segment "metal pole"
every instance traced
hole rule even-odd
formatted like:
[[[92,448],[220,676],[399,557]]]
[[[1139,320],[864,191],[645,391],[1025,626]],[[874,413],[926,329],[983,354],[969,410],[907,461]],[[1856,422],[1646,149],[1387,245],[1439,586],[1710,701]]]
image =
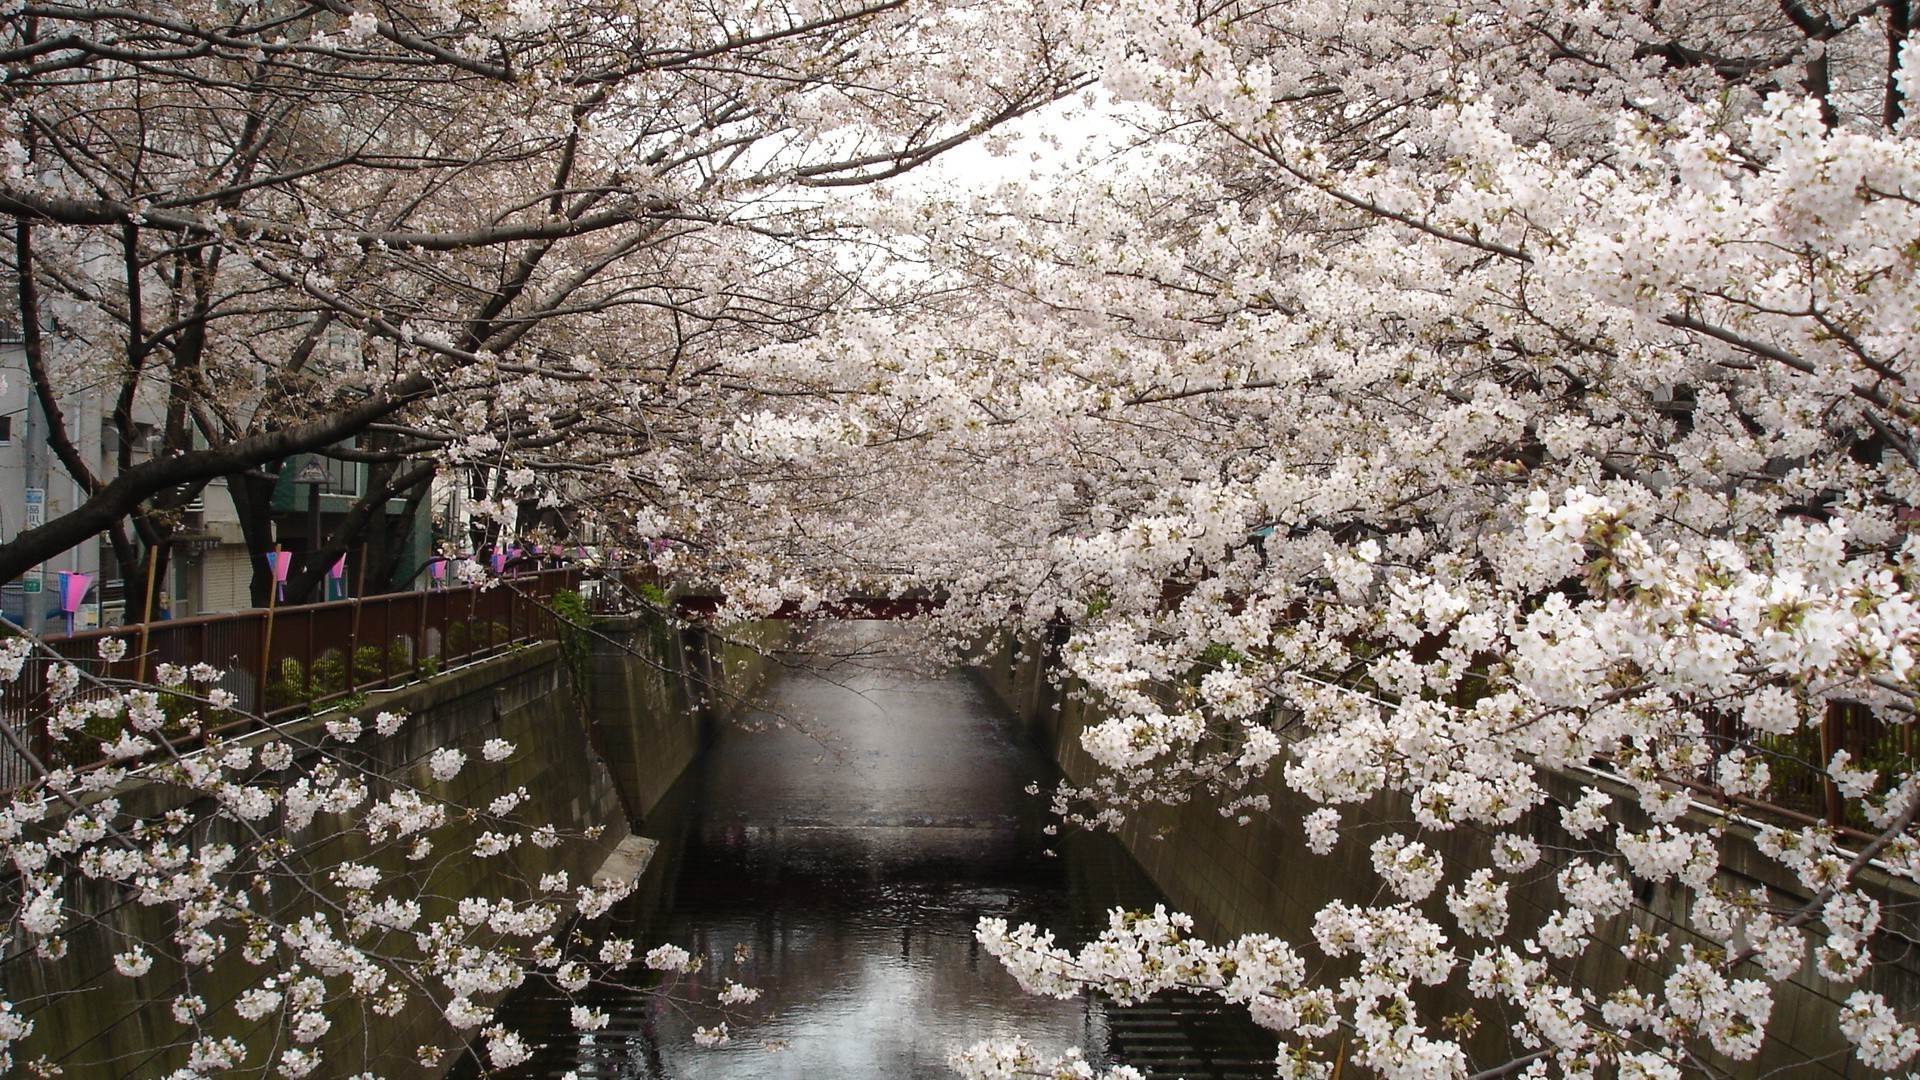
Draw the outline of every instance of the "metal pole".
[[[320,505],[318,501],[321,483],[308,483],[307,529],[309,544],[308,572],[325,574],[319,564],[322,542],[320,531]],[[325,579],[323,575],[319,580],[323,590],[325,586]]]
[[[306,462],[292,479],[292,484],[308,486],[307,524],[308,546],[308,557],[304,564],[325,589],[325,569],[318,565],[319,555],[321,549],[319,492],[327,485],[328,475],[319,455],[309,455]]]

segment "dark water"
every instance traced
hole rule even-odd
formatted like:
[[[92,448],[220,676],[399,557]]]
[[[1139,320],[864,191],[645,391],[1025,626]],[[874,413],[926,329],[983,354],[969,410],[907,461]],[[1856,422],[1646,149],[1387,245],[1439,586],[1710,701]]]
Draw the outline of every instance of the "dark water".
[[[766,731],[726,730],[641,831],[661,841],[644,890],[613,916],[645,946],[670,941],[707,958],[707,967],[679,992],[708,1000],[726,976],[763,990],[725,1047],[702,1050],[690,1039],[693,1027],[721,1019],[710,1007],[678,1005],[658,995],[588,991],[590,1003],[613,1014],[608,1029],[587,1035],[570,1030],[567,1000],[528,991],[507,1004],[502,1018],[540,1044],[536,1059],[516,1075],[647,1080],[947,1077],[950,1050],[982,1039],[1020,1035],[1042,1048],[1083,1047],[1094,1062],[1127,1062],[1154,1076],[1200,1078],[1272,1076],[1273,1043],[1240,1015],[1184,999],[1119,1009],[1094,997],[1065,1001],[1027,996],[973,938],[975,922],[987,915],[1039,924],[1073,945],[1099,931],[1110,907],[1149,908],[1161,898],[1117,844],[1103,836],[1048,837],[1044,801],[1023,789],[1053,782],[1051,766],[1012,721],[962,673],[927,677],[873,662],[814,661],[770,686]],[[833,632],[841,647],[883,640],[885,629],[855,626]],[[771,726],[782,717],[802,720],[809,733]]]

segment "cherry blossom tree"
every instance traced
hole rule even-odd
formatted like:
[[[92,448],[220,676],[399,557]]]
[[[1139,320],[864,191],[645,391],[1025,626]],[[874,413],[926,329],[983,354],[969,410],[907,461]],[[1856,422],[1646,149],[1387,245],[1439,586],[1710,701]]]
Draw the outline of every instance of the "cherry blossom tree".
[[[593,984],[639,987],[665,977],[657,992],[709,1016],[734,1017],[759,991],[722,977],[703,1001],[679,992],[680,976],[700,970],[705,960],[671,944],[652,947],[608,931],[601,917],[634,890],[631,877],[590,872],[614,841],[597,825],[564,829],[528,818],[540,796],[473,776],[536,752],[496,736],[414,751],[410,717],[398,711],[335,712],[233,735],[238,703],[213,667],[161,665],[151,686],[97,677],[24,636],[0,643],[0,683],[43,682],[50,690],[44,758],[9,724],[0,734],[34,775],[0,806],[1,903],[8,914],[8,987],[0,1002],[0,1066],[11,1075],[48,1076],[111,1069],[185,1080],[213,1075],[342,1076],[440,1065],[469,1052],[490,1069],[509,1069],[532,1054],[522,1036],[494,1019],[500,996],[533,978],[574,1002],[569,1019],[583,1033],[605,1028],[609,1017],[581,995]],[[64,1022],[59,1011],[102,996],[120,1008],[136,1002],[154,1014],[123,1037],[63,1041],[86,1025]],[[481,862],[483,886],[448,894],[448,859]],[[106,637],[99,648],[103,668],[125,656],[128,642]],[[727,1020],[703,1028],[704,1042],[725,1042]],[[427,1041],[393,1048],[395,1030]]]
[[[244,9],[254,21],[27,6],[5,58],[23,129],[0,202],[14,216],[23,290],[58,292],[69,320],[81,356],[114,374],[170,364],[160,387],[194,441],[89,487],[91,509],[0,548],[12,573],[166,492],[373,430],[391,441],[362,453],[468,470],[498,513],[556,475],[634,537],[676,536],[668,568],[722,588],[743,614],[869,582],[941,588],[955,639],[994,627],[1052,638],[1062,678],[1107,714],[1083,739],[1106,779],[1059,799],[1074,824],[1117,826],[1138,806],[1205,798],[1231,817],[1263,813],[1268,773],[1308,805],[1299,834],[1313,851],[1364,844],[1382,896],[1319,911],[1312,941],[1201,941],[1178,913],[1123,913],[1091,948],[1069,953],[1022,927],[982,926],[985,943],[1035,990],[1136,996],[1175,985],[1222,994],[1286,1036],[1288,1075],[1329,1075],[1337,1057],[1388,1076],[1736,1073],[1761,1050],[1780,984],[1804,970],[1845,986],[1869,970],[1885,913],[1867,874],[1920,878],[1912,761],[1916,432],[1912,363],[1920,176],[1906,103],[1915,73],[1905,2],[1848,9],[1738,2],[1193,5],[1122,0],[1080,5],[745,9]],[[1138,150],[1047,186],[930,196],[875,183],[1052,97],[1086,65],[1138,126]],[[1660,976],[1652,990],[1582,985],[1573,970],[1647,883],[1684,891],[1697,940],[1635,943]],[[1831,1019],[1869,1069],[1901,1068],[1920,1048],[1909,1005],[1860,988]],[[1802,894],[1727,894],[1716,875],[1733,836],[1714,810],[1761,814],[1752,843]],[[1449,988],[1515,1015],[1511,1046],[1488,1061],[1411,987]],[[959,1059],[975,1076],[1092,1068],[1009,1043]],[[1791,769],[1821,782],[1811,821],[1763,813]],[[1539,921],[1508,910],[1514,882],[1553,879],[1564,903]],[[1441,860],[1435,838],[1463,830],[1484,837],[1484,866]],[[1404,807],[1401,827],[1360,826],[1361,805]],[[1539,819],[1580,840],[1578,850],[1530,839]],[[868,187],[820,214],[808,190]]]
[[[1100,82],[1151,128],[1131,162],[1102,163],[1054,186],[875,208],[871,226],[945,287],[921,318],[846,317],[837,336],[758,349],[748,362],[761,385],[791,387],[738,422],[723,445],[760,483],[762,528],[738,542],[737,567],[810,541],[844,568],[902,568],[950,590],[956,631],[1012,622],[1035,637],[1070,619],[1059,670],[1108,716],[1082,739],[1108,775],[1059,799],[1074,823],[1115,826],[1140,805],[1207,799],[1231,817],[1267,811],[1252,785],[1270,772],[1312,809],[1299,828],[1313,851],[1366,844],[1383,896],[1320,911],[1312,941],[1201,942],[1177,914],[1120,916],[1102,941],[1070,953],[1024,929],[984,924],[981,937],[1034,990],[1137,996],[1173,985],[1219,993],[1285,1036],[1287,1075],[1328,1075],[1337,1056],[1387,1076],[1738,1073],[1763,1045],[1779,984],[1804,970],[1845,986],[1873,963],[1883,912],[1871,873],[1920,880],[1915,781],[1904,732],[1914,716],[1916,403],[1910,386],[1919,173],[1905,104],[1915,73],[1904,4],[1829,11],[1796,4],[1212,6],[1126,2],[1088,13],[1079,36],[1101,59]],[[1635,945],[1660,974],[1652,991],[1580,984],[1576,964],[1646,884],[1685,891],[1697,939]],[[1830,1019],[1867,1068],[1892,1070],[1920,1051],[1910,1005],[1859,988]],[[1424,1006],[1416,985],[1447,987],[1516,1015],[1510,1051],[1490,1061]],[[1716,874],[1734,836],[1712,806],[1759,820],[1752,845],[1802,891],[1727,894]],[[962,1059],[969,1075],[1091,1074],[1010,1043]],[[1808,817],[1768,816],[1780,776],[1798,769],[1825,788]],[[1508,913],[1510,884],[1556,879],[1563,903],[1542,922]],[[1485,836],[1485,865],[1448,864],[1429,841],[1460,829]],[[1346,807],[1402,807],[1403,827],[1361,828]],[[1544,848],[1529,833],[1544,818],[1578,841]],[[760,600],[808,588],[798,578],[763,585]]]
[[[227,476],[253,545],[267,548],[268,465],[309,451],[377,467],[362,510],[450,470],[472,486],[482,511],[558,497],[536,473],[597,474],[608,505],[630,514],[656,501],[689,418],[727,409],[714,358],[741,344],[803,337],[819,314],[861,288],[862,266],[830,252],[832,194],[910,170],[1073,86],[1078,62],[1044,7],[996,8],[992,50],[971,47],[984,12],[962,3],[554,4],[16,4],[0,32],[8,120],[0,195],[32,388],[50,425],[49,446],[84,495],[80,506],[0,545],[0,579],[106,532],[129,579],[211,478]],[[87,392],[104,395],[120,451],[102,470],[87,459],[68,415]],[[291,583],[301,593],[353,539],[335,534]],[[141,425],[153,428],[152,454],[136,453]]]

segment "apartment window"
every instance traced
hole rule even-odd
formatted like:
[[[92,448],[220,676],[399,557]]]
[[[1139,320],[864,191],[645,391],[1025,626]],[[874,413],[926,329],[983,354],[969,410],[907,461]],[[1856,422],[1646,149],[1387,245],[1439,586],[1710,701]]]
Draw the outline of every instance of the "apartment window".
[[[330,458],[320,458],[321,462],[326,468],[328,473],[327,492],[337,495],[354,496],[361,494],[361,463]],[[344,443],[336,444],[337,448],[352,449],[354,445],[352,440]]]
[[[0,415],[0,446],[12,445],[11,425],[12,416],[8,415]]]

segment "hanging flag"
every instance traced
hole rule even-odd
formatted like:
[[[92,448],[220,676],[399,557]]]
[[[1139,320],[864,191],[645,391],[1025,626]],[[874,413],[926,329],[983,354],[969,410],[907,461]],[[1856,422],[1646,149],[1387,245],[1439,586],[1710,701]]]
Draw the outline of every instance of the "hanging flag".
[[[328,571],[330,597],[336,599],[343,598],[345,594],[344,577],[346,570],[347,556],[343,553]]]
[[[87,594],[92,580],[92,575],[78,572],[60,571],[59,575],[60,601],[62,610],[65,615],[68,634],[73,634],[75,626],[75,617]]]
[[[505,565],[507,558],[506,552],[496,549],[491,557],[492,565],[493,569],[496,574],[500,574],[504,572]]]
[[[446,577],[448,562],[446,558],[436,556],[429,561],[429,573],[431,578],[436,584],[443,585]]]
[[[285,600],[285,583],[292,564],[292,552],[277,550],[263,555],[275,581],[279,599]]]

